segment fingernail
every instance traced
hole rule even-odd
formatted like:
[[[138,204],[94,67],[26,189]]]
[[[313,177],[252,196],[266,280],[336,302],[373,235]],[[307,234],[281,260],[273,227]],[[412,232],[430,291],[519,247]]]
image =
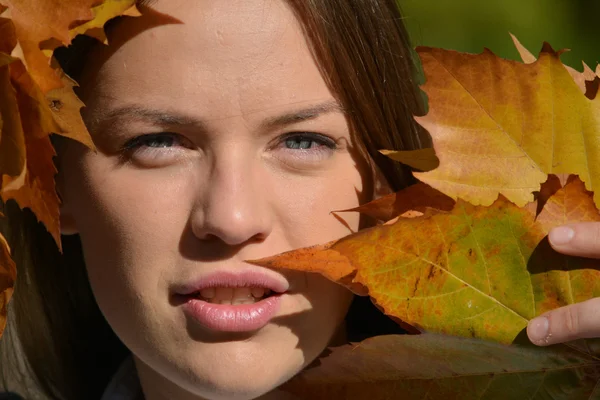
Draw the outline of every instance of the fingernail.
[[[557,245],[561,245],[569,243],[573,238],[575,234],[574,230],[568,227],[562,226],[563,227],[558,227],[551,230],[548,236],[551,243]]]
[[[529,322],[529,326],[528,331],[529,337],[532,342],[540,342],[546,340],[548,336],[549,326],[549,321],[547,317],[542,316],[535,318]]]

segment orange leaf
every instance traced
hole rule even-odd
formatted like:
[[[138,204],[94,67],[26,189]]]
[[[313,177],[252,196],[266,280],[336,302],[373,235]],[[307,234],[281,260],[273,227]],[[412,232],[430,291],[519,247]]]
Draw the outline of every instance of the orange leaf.
[[[73,139],[85,145],[89,148],[95,151],[95,146],[81,116],[80,110],[85,105],[75,94],[73,88],[78,86],[76,82],[70,78],[60,70],[59,73],[63,83],[63,87],[49,91],[46,95],[46,100],[52,113],[58,129],[53,132]]]
[[[52,89],[61,87],[60,78],[50,66],[50,60],[39,47],[45,42],[54,39],[55,43],[70,44],[71,38],[69,31],[73,26],[84,21],[90,21],[93,17],[91,7],[99,4],[103,0],[0,0],[0,4],[9,8],[2,15],[12,20],[14,24],[18,41],[25,63],[33,78],[44,93]]]
[[[501,197],[488,207],[478,206],[459,200],[451,212],[434,211],[419,218],[399,218],[395,224],[378,226],[351,235],[311,252],[295,251],[253,262],[259,265],[317,272],[350,288],[365,287],[375,303],[387,314],[413,326],[440,333],[494,340],[509,344],[532,318],[551,309],[600,295],[600,274],[595,261],[558,255],[549,246],[545,238],[550,228],[572,221],[600,221],[600,217],[591,196],[579,179],[572,178],[567,185],[552,195],[536,221],[532,212],[518,207]]]
[[[7,88],[6,93],[12,93],[12,97],[0,102],[0,109],[7,109],[2,114],[3,120],[11,122],[2,126],[2,137],[11,138],[4,147],[4,139],[0,148],[0,155],[4,156],[12,150],[15,151],[13,156],[2,158],[1,166],[3,173],[0,194],[4,201],[14,199],[21,208],[30,207],[39,221],[43,222],[60,247],[59,210],[59,200],[55,191],[54,178],[56,170],[52,159],[55,153],[49,138],[49,133],[59,129],[49,108],[46,99],[29,74],[20,60],[10,59],[12,62],[7,66],[10,73],[10,80],[7,84],[6,73],[2,82]]]
[[[421,183],[417,183],[403,190],[380,198],[355,208],[351,209],[336,211],[337,212],[359,212],[382,221],[388,221],[405,213],[417,211],[423,214],[428,208],[449,211],[454,207],[455,201],[449,197],[425,184]]]
[[[0,338],[6,325],[7,306],[12,296],[17,273],[15,264],[11,257],[9,246],[4,237],[0,234]]]

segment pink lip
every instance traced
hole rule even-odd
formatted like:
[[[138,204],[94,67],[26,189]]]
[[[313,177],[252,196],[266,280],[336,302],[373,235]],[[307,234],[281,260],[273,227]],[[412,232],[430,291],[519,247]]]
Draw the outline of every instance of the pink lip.
[[[273,292],[280,293],[286,292],[289,288],[289,283],[275,278],[256,269],[252,269],[238,272],[237,273],[224,271],[213,273],[182,285],[177,286],[173,291],[179,295],[189,295],[199,291],[205,288],[216,287],[261,287],[271,289]]]
[[[250,269],[245,271],[231,272],[222,271],[214,273],[176,287],[175,296],[181,300],[184,313],[198,321],[204,326],[212,330],[226,332],[245,332],[257,330],[267,325],[280,309],[281,295],[289,289],[289,285],[286,281],[275,278],[257,269]],[[203,289],[212,287],[261,287],[269,289],[276,293],[271,296],[252,304],[227,305],[209,303],[198,298],[193,295]]]
[[[226,332],[246,332],[258,330],[266,326],[277,313],[280,306],[281,294],[268,297],[253,304],[228,305],[222,304],[215,304],[191,297],[183,305],[184,312],[191,317],[195,319],[204,326],[212,330]]]

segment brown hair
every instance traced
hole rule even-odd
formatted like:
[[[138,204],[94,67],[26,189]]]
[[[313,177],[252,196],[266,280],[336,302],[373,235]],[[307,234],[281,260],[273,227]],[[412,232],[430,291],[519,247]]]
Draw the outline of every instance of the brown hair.
[[[99,399],[111,376],[128,352],[113,332],[97,307],[88,282],[78,237],[63,237],[64,256],[59,254],[52,239],[29,211],[22,212],[10,201],[3,207],[10,223],[2,228],[13,250],[13,255],[18,267],[18,279],[10,309],[9,323],[0,344],[0,376],[6,389],[15,391],[29,399],[44,398],[68,400]],[[347,113],[351,131],[381,171],[393,189],[397,190],[411,183],[412,176],[407,168],[381,155],[379,149],[409,150],[429,146],[427,136],[412,116],[423,114],[422,98],[415,82],[416,70],[409,43],[396,0],[287,0],[300,21],[315,58],[330,89]],[[84,63],[84,52],[92,46],[81,38],[80,45],[56,54],[66,72],[76,79]],[[378,326],[377,331],[394,332],[399,330],[388,318],[367,320],[359,318],[357,326]],[[357,299],[349,314],[349,323],[357,321],[356,315],[374,314],[368,299]],[[357,340],[376,331],[360,331],[353,339]],[[26,390],[33,387],[39,389],[35,391]]]

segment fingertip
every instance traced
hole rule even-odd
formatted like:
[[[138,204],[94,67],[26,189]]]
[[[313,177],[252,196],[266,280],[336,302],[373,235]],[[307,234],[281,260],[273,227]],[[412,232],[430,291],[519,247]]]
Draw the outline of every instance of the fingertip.
[[[527,328],[527,334],[531,342],[536,345],[541,346],[545,346],[550,344],[549,341],[550,336],[549,331],[549,319],[545,316],[541,316],[529,321]]]
[[[554,246],[562,246],[570,243],[574,237],[575,233],[574,229],[568,226],[561,226],[554,228],[549,232],[548,237],[550,244]]]

